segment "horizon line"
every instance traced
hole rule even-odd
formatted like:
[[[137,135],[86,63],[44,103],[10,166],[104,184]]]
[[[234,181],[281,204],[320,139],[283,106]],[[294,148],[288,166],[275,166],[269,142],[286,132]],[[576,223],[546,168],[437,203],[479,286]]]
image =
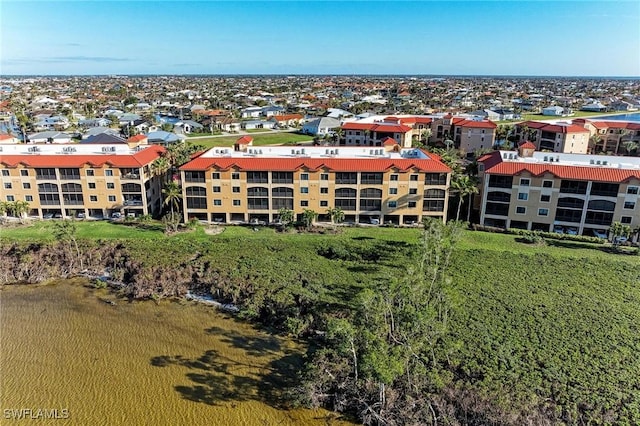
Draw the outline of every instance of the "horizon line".
[[[482,77],[505,78],[560,78],[601,79],[640,79],[640,76],[622,75],[615,76],[599,75],[543,75],[511,74],[413,74],[401,73],[397,74],[385,73],[375,74],[365,73],[262,73],[167,73],[110,73],[106,74],[0,74],[0,78],[31,77],[216,77],[220,76],[227,77],[433,77],[437,78],[446,77]]]

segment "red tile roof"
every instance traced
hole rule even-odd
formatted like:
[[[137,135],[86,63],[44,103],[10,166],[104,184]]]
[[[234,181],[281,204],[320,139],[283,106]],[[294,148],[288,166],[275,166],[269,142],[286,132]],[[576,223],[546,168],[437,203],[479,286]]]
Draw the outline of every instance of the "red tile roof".
[[[304,168],[311,170],[327,169],[334,171],[351,171],[382,172],[394,168],[404,171],[412,169],[428,172],[439,172],[446,173],[452,170],[437,159],[367,159],[345,158],[237,158],[207,158],[199,157],[179,168],[183,170],[207,170],[212,168],[222,170],[227,170],[234,167],[240,170],[253,171],[294,171]]]
[[[280,121],[299,120],[303,119],[303,116],[300,114],[289,114],[285,115],[275,115],[271,117],[274,119],[280,122]]]
[[[147,136],[142,134],[138,134],[130,137],[126,140],[129,142],[138,142],[147,139]]]
[[[411,130],[411,127],[404,125],[400,124],[382,123],[369,123],[351,122],[343,123],[342,130],[368,130],[374,132],[386,132],[401,133],[405,133]]]
[[[250,136],[246,135],[237,139],[236,142],[237,144],[242,145],[250,144],[253,140],[254,139]]]
[[[470,120],[462,118],[458,118],[453,120],[453,124],[458,127],[477,128],[481,128],[494,129],[498,126],[494,122],[490,121],[480,121]]]
[[[506,175],[512,176],[527,172],[534,176],[540,176],[545,173],[549,173],[561,179],[585,180],[608,182],[623,182],[633,178],[640,179],[640,170],[623,169],[602,167],[575,166],[541,163],[530,163],[510,161],[503,161],[499,151],[495,151],[482,157],[477,160],[485,165],[485,173],[489,174]]]
[[[517,124],[518,127],[522,127],[526,125],[528,128],[557,133],[589,133],[589,130],[579,125],[573,124],[567,124],[563,125],[532,121],[525,121]]]
[[[597,129],[609,129],[607,128],[619,129],[640,130],[640,123],[633,122],[617,121],[594,121],[582,119],[575,119],[574,122],[584,122],[588,123],[592,125]]]
[[[0,140],[7,140],[12,139],[15,137],[9,134],[0,134]]]
[[[532,142],[528,141],[527,141],[518,146],[521,148],[528,149],[536,149],[536,147]]]
[[[30,167],[81,167],[87,164],[93,167],[100,167],[107,164],[113,167],[140,167],[149,164],[159,157],[166,150],[158,145],[152,145],[133,154],[105,154],[71,155],[23,154],[17,155],[9,154],[5,154],[0,157],[0,163],[10,167],[15,167],[21,164]]]
[[[390,137],[387,137],[382,141],[382,145],[385,146],[393,145],[397,145],[398,143],[396,140]]]

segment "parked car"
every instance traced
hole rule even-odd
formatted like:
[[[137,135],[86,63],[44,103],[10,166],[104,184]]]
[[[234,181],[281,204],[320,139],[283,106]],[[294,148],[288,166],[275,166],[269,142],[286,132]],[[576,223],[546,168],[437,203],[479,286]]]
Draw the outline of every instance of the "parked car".
[[[598,238],[607,239],[608,237],[608,235],[606,231],[599,230],[595,230],[594,228],[593,232],[594,236]]]
[[[118,219],[122,217],[122,214],[119,212],[113,212],[111,216],[112,219]]]
[[[371,218],[370,220],[370,224],[374,225],[378,225],[380,224],[380,220],[376,218]]]
[[[84,213],[78,213],[77,216],[78,219],[84,219],[86,217]]]
[[[570,227],[566,229],[566,233],[570,235],[577,235],[578,233],[578,229],[574,227]]]
[[[62,214],[60,213],[56,213],[54,216],[54,218],[59,219],[63,218],[62,217]]]
[[[555,225],[553,228],[553,232],[556,233],[560,234],[564,234],[564,229],[563,227],[559,225]]]
[[[52,214],[54,213],[47,213],[43,215],[43,218],[46,219],[52,219],[54,215]]]
[[[627,242],[628,240],[628,238],[624,236],[619,236],[615,238],[614,242],[618,244],[622,244]]]

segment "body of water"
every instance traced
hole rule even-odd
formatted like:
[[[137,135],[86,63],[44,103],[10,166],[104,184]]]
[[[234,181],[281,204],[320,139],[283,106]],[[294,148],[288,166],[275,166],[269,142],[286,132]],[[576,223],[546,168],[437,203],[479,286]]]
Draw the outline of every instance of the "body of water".
[[[610,120],[615,121],[627,121],[640,122],[640,112],[636,112],[632,113],[619,114],[606,116],[597,116],[583,117],[591,120],[602,120],[606,121]]]
[[[271,335],[218,312],[214,308],[193,302],[132,302],[117,300],[107,291],[88,288],[85,280],[71,280],[44,286],[5,286],[0,293],[0,400],[4,418],[6,409],[55,410],[67,420],[33,420],[33,424],[115,425],[347,425],[325,410],[285,409],[280,389],[293,382],[300,365],[303,348],[296,342]],[[104,301],[115,300],[116,306]]]

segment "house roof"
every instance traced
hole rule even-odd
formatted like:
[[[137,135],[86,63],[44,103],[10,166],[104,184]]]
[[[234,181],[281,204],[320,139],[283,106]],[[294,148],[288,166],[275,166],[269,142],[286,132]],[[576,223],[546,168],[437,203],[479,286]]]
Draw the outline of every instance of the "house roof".
[[[574,124],[555,124],[543,122],[531,121],[527,121],[520,123],[515,126],[522,127],[526,125],[529,128],[545,131],[557,133],[589,133],[589,130],[581,126]]]
[[[109,133],[101,133],[94,135],[90,136],[84,140],[81,141],[82,144],[119,144],[126,143],[126,140],[116,135]]]
[[[350,122],[346,122],[342,127],[343,130],[368,130],[374,132],[386,132],[401,133],[405,133],[411,130],[411,127],[402,124],[382,123],[370,123]]]
[[[561,179],[569,179],[576,180],[610,182],[623,182],[633,178],[640,179],[640,169],[626,169],[607,167],[602,167],[567,165],[548,163],[534,163],[515,161],[503,161],[500,151],[495,151],[480,158],[478,161],[485,164],[485,174],[510,175],[508,176],[518,175],[527,172],[534,176],[539,176],[549,173]]]
[[[271,117],[273,119],[280,122],[280,121],[299,120],[303,119],[303,116],[300,114],[289,114],[285,115],[275,115]]]
[[[93,167],[100,167],[106,163],[113,167],[140,167],[149,164],[160,156],[166,150],[162,147],[157,145],[153,145],[134,153],[130,154],[99,154],[77,155],[73,154],[69,155],[59,154],[52,155],[12,154],[7,154],[0,157],[0,163],[10,167],[15,167],[21,164],[31,167],[81,167],[87,164]]]
[[[524,149],[536,149],[536,147],[532,142],[528,141],[527,141],[518,146]]]
[[[328,169],[326,170],[349,172],[349,171],[382,172],[394,168],[404,172],[413,169],[428,172],[449,173],[451,169],[436,159],[370,159],[348,158],[254,158],[214,158],[201,156],[180,167],[180,170],[207,170],[212,168],[226,170],[233,168],[249,171],[294,171],[304,168],[310,170]]]
[[[393,145],[397,145],[398,143],[397,141],[390,137],[386,137],[382,142],[382,145],[385,146]]]
[[[575,119],[574,122],[581,123],[588,123],[592,125],[597,129],[609,129],[607,128],[619,129],[640,130],[640,123],[636,122],[618,121],[611,120],[609,121],[596,121],[581,119]]]
[[[459,127],[476,128],[494,129],[498,126],[494,122],[490,121],[482,121],[470,120],[463,118],[457,118],[453,120],[452,124]]]
[[[236,140],[236,144],[242,145],[246,145],[251,143],[253,140],[254,139],[250,136],[246,135],[241,137]]]
[[[129,137],[127,140],[127,142],[139,142],[147,139],[147,136],[143,134],[139,134]]]

